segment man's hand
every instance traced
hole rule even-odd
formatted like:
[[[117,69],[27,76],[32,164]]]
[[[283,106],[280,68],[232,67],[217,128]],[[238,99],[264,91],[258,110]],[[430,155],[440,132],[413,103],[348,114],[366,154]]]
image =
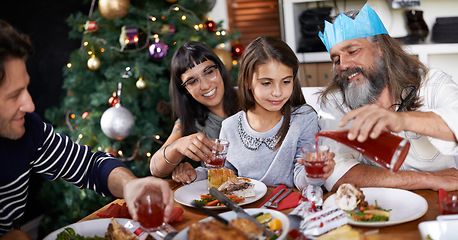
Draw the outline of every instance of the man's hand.
[[[445,169],[440,171],[432,172],[429,173],[432,175],[430,183],[432,185],[431,189],[437,191],[442,188],[446,191],[454,191],[458,190],[458,170],[454,168],[448,168],[450,169]]]
[[[164,221],[167,222],[170,220],[171,214],[174,206],[173,193],[170,188],[169,184],[164,180],[153,177],[147,177],[143,178],[137,178],[129,181],[124,187],[124,197],[125,201],[133,220],[138,222],[138,216],[135,210],[135,204],[142,195],[147,192],[152,192],[159,195],[162,195],[163,203],[165,207],[164,214],[165,218]]]
[[[190,183],[196,179],[197,175],[196,171],[195,170],[190,163],[186,162],[182,163],[175,168],[172,173],[172,179],[177,182],[179,182]]]
[[[404,113],[400,112],[395,112],[381,107],[375,104],[371,104],[362,107],[351,111],[344,116],[341,120],[339,127],[343,127],[353,120],[353,122],[349,130],[348,137],[351,140],[357,139],[359,142],[363,142],[369,137],[374,139],[378,137],[382,131],[386,131],[398,133],[405,130],[405,124]]]

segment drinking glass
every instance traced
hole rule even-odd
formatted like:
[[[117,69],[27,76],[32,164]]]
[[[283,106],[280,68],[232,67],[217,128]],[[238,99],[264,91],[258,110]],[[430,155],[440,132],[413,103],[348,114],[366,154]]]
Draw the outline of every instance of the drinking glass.
[[[213,139],[212,141],[216,144],[214,148],[212,150],[213,156],[214,154],[214,159],[211,159],[206,162],[205,163],[205,167],[210,168],[223,168],[225,164],[229,145],[229,141],[222,139]]]
[[[302,195],[310,201],[314,202],[317,207],[321,208],[323,201],[323,192],[321,187],[324,182],[323,178],[324,172],[323,168],[329,163],[328,157],[330,149],[329,146],[323,145],[306,145],[302,147],[302,154],[303,162],[305,169],[307,181],[310,184],[303,190]]]
[[[457,214],[458,214],[458,195],[448,195],[448,196],[442,199],[441,198],[441,203],[442,211],[444,215]]]
[[[323,131],[316,134],[316,138],[320,137],[327,137],[350,147],[356,150],[381,166],[393,172],[398,171],[405,159],[409,151],[410,145],[409,140],[392,134],[388,132],[382,132],[377,139],[367,138],[363,143],[356,140],[349,140],[347,137],[349,130],[342,130],[340,131]]]
[[[138,216],[139,222],[141,226],[143,232],[152,233],[163,229],[164,225],[164,207],[162,200],[162,194],[154,192],[150,192],[145,194],[137,201],[135,205]]]

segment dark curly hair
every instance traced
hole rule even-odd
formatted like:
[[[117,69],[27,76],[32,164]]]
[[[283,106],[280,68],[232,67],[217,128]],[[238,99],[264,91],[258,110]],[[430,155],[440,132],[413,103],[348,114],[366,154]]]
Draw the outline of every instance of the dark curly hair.
[[[34,51],[32,44],[29,37],[13,28],[9,23],[3,20],[0,20],[0,85],[3,83],[5,75],[4,63],[9,60],[16,58],[23,59],[25,61]]]

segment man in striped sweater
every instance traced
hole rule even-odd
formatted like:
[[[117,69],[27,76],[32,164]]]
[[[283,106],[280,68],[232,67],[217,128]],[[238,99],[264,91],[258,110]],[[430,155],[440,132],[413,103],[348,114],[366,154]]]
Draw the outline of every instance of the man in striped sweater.
[[[38,173],[50,180],[62,178],[78,187],[91,189],[103,196],[113,196],[125,199],[130,212],[134,220],[138,219],[134,209],[134,203],[144,192],[151,191],[161,194],[165,205],[165,218],[167,222],[173,209],[173,195],[166,181],[152,177],[136,178],[124,164],[105,152],[92,152],[88,146],[79,145],[73,142],[66,136],[54,132],[51,125],[43,122],[37,114],[33,113],[35,106],[27,89],[29,78],[26,67],[26,59],[33,50],[29,37],[17,31],[7,23],[0,20],[0,239],[31,239],[24,233],[17,230],[21,216],[23,216],[28,194],[28,188],[31,174]]]

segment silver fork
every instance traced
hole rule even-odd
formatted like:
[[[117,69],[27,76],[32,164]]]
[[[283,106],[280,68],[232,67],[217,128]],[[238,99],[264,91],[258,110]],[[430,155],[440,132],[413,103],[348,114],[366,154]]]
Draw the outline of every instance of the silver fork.
[[[273,201],[286,189],[284,188],[281,189],[271,198],[265,203],[264,204],[261,208],[266,208],[271,206]]]
[[[291,193],[294,190],[289,189],[291,190],[289,190],[284,194],[278,198],[272,203],[270,207],[272,208],[276,208],[278,207],[278,203]]]

